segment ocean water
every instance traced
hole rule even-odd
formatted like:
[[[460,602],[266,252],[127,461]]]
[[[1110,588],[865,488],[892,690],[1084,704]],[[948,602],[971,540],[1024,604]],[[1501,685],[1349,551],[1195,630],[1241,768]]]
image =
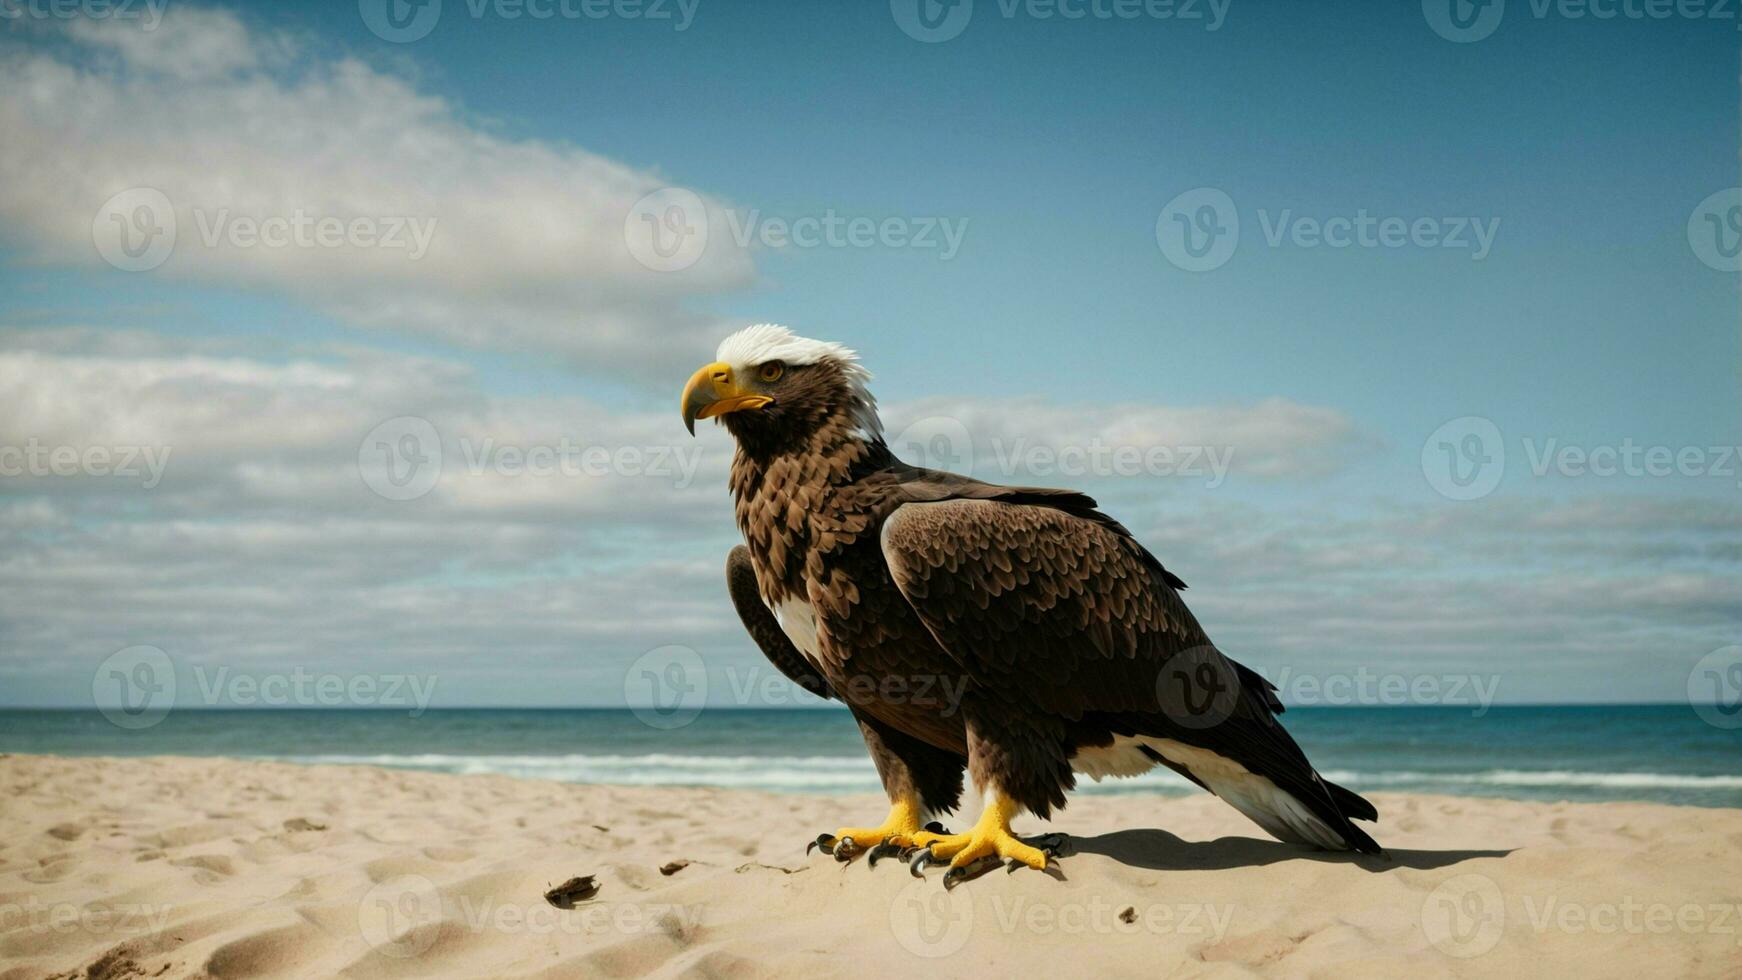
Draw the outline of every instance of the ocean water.
[[[710,710],[679,727],[626,710],[430,710],[415,718],[404,710],[177,710],[143,731],[122,729],[96,711],[0,711],[0,752],[130,756],[157,755],[221,756],[312,763],[380,765],[452,773],[491,773],[583,783],[722,786],[790,792],[834,793],[875,791],[879,786],[853,721],[840,710]],[[1632,800],[1742,808],[1742,731],[1712,727],[1685,705],[1497,707],[1478,717],[1468,708],[1298,708],[1283,718],[1323,774],[1358,791],[1393,790],[1543,800]],[[1167,770],[1137,778],[1080,784],[1079,792],[1177,794],[1200,791]]]

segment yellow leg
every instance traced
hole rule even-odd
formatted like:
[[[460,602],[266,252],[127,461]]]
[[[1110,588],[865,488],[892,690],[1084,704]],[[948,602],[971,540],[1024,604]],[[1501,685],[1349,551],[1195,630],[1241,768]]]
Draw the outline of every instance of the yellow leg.
[[[869,828],[846,827],[837,830],[833,836],[838,840],[850,838],[857,844],[866,847],[885,842],[904,847],[913,846],[912,836],[921,832],[921,807],[916,797],[904,796],[893,801],[888,815],[880,826]]]
[[[885,820],[878,827],[843,827],[831,834],[820,835],[809,847],[817,847],[845,862],[869,849],[884,845],[903,851],[916,846],[914,836],[923,833],[921,821],[922,807],[917,797],[910,794],[895,799]],[[877,855],[871,856],[874,864]]]
[[[1045,870],[1048,862],[1047,852],[1022,842],[1010,830],[1010,820],[1020,811],[1020,806],[1001,792],[995,792],[975,826],[966,834],[942,835],[922,831],[914,836],[914,844],[929,851],[929,860],[949,860],[952,869],[946,876],[946,885],[961,879],[967,866],[986,857],[994,856],[1018,862],[1036,870]],[[917,856],[912,866],[915,875],[923,862]]]

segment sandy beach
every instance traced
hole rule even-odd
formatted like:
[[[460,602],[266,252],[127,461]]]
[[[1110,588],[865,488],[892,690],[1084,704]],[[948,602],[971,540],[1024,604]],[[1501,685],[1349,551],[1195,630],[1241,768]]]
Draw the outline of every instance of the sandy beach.
[[[1058,875],[997,870],[946,893],[937,868],[920,882],[899,862],[839,864],[802,846],[819,832],[881,815],[877,797],[779,795],[710,789],[623,788],[348,767],[176,758],[114,759],[0,755],[0,977],[498,977],[1019,975],[1346,976],[1423,975],[1742,976],[1742,811],[1638,804],[1556,804],[1376,793],[1385,860],[1321,854],[1265,839],[1234,810],[1207,796],[1080,798],[1055,823],[1018,826],[1072,835]],[[548,888],[590,875],[597,891],[562,910],[545,899]]]

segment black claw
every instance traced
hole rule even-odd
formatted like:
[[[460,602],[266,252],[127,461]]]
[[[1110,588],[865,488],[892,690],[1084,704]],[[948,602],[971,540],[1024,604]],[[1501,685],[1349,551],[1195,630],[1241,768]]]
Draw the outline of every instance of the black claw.
[[[1060,856],[1067,842],[1066,834],[1053,833],[1027,840],[1026,842],[1040,850],[1049,857],[1055,857]]]
[[[944,884],[947,891],[957,884],[972,880],[982,875],[993,867],[997,866],[999,860],[995,854],[975,860],[964,866],[952,866],[946,873],[944,877]]]
[[[835,845],[834,854],[837,861],[843,863],[850,863],[863,852],[856,844],[850,835],[839,839]]]
[[[1000,864],[1000,859],[996,854],[981,857],[965,865],[951,867],[944,877],[944,885],[947,891],[955,886],[954,885],[980,877]]]
[[[917,878],[923,878],[924,874],[921,869],[933,859],[931,846],[927,846],[919,849],[915,852],[909,861],[910,874]]]
[[[1008,860],[1006,867],[1007,874],[1013,873],[1020,868],[1028,866],[1019,860],[1013,858]]]
[[[806,847],[806,856],[814,849],[820,849],[823,853],[832,855],[835,850],[836,840],[830,834],[822,833]]]
[[[886,841],[871,848],[867,853],[868,867],[874,867],[879,859],[890,855],[905,856],[906,851],[899,846]]]

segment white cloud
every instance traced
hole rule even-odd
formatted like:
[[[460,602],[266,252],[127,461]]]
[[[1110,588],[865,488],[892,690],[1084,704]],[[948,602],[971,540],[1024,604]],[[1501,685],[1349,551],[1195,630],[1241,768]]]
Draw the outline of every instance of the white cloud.
[[[34,336],[40,345],[0,350],[1,447],[15,447],[1,460],[0,487],[59,496],[103,495],[140,489],[145,481],[105,472],[57,472],[41,461],[58,449],[83,457],[90,449],[140,450],[142,458],[168,457],[161,482],[149,485],[151,505],[157,513],[315,512],[335,517],[414,511],[436,520],[465,515],[548,521],[581,521],[656,514],[664,521],[692,520],[692,488],[711,487],[710,503],[721,506],[729,446],[722,440],[692,440],[675,415],[621,414],[578,398],[488,398],[477,389],[469,369],[450,361],[349,348],[274,360],[161,349],[143,356],[113,355],[100,343],[91,350],[68,349],[46,331]],[[378,425],[404,416],[428,421],[436,441],[417,447],[439,466],[434,486],[410,500],[383,499],[364,480],[365,440]]]
[[[264,61],[283,62],[294,52],[286,39],[251,36],[240,20],[228,11],[184,7],[176,10],[169,30],[160,33],[161,17],[73,18],[66,22],[67,33],[83,43],[115,52],[128,68],[183,79],[216,78],[259,66]]]
[[[891,447],[925,465],[941,464],[996,482],[1080,483],[1106,477],[1185,477],[1218,487],[1229,473],[1265,478],[1326,476],[1377,450],[1380,443],[1339,410],[1273,398],[1246,405],[1174,406],[1148,404],[1062,403],[1031,398],[963,400],[939,397],[895,406],[884,412]]]
[[[81,670],[126,645],[153,643],[183,660],[253,669],[425,670],[467,679],[437,697],[529,703],[612,702],[637,654],[671,642],[695,646],[713,666],[761,663],[726,601],[720,564],[736,537],[723,478],[731,443],[720,431],[687,437],[675,413],[623,414],[571,397],[492,397],[456,362],[347,347],[244,356],[220,342],[74,329],[11,335],[0,356],[0,447],[32,440],[78,448],[155,441],[173,452],[158,487],[97,476],[0,477],[0,671],[30,690],[78,691]],[[1306,509],[1260,505],[1236,492],[1152,494],[1153,481],[1130,481],[1108,508],[1193,586],[1185,596],[1221,646],[1269,674],[1458,672],[1501,676],[1501,699],[1675,697],[1687,665],[1731,638],[1742,608],[1733,586],[1742,563],[1742,508],[1727,500],[1603,496],[1562,502],[1497,496],[1478,502]],[[1016,402],[956,406],[976,432],[1078,445],[1095,436],[1183,445],[1220,441],[1273,464],[1260,472],[1309,476],[1369,443],[1342,414],[1274,400],[1241,409],[1062,407]],[[380,422],[407,414],[429,420],[442,440],[441,474],[424,497],[387,500],[366,486],[358,462],[364,438]],[[640,452],[636,468],[608,462],[604,471],[527,473],[528,451],[563,444]],[[648,453],[694,453],[695,470],[648,473]],[[929,401],[890,408],[891,423],[939,409]],[[1106,479],[1052,480],[1102,493]]]
[[[1474,504],[1380,505],[1350,514],[1312,509],[1262,509],[1211,497],[1189,511],[1157,508],[1127,518],[1142,539],[1193,587],[1185,596],[1223,650],[1274,678],[1281,670],[1322,675],[1364,668],[1408,676],[1431,672],[1477,673],[1500,677],[1503,700],[1676,700],[1685,696],[1686,669],[1703,655],[1732,641],[1742,604],[1733,584],[1742,573],[1742,507],[1728,500],[1605,496],[1573,501],[1491,498]]]
[[[154,31],[122,20],[74,20],[58,45],[0,48],[0,132],[0,228],[32,260],[100,266],[92,224],[110,197],[131,188],[154,187],[170,201],[176,223],[175,246],[161,266],[142,275],[276,290],[356,325],[418,333],[461,345],[553,353],[581,367],[648,377],[673,369],[675,351],[708,348],[720,329],[711,318],[686,310],[684,297],[746,285],[752,274],[749,256],[716,235],[695,265],[674,273],[650,272],[625,244],[625,220],[636,200],[670,180],[567,144],[502,136],[410,80],[347,57],[293,52],[288,42],[253,31],[230,12],[177,6]],[[251,245],[233,233],[247,221],[340,219],[347,229],[328,245]],[[369,235],[405,241],[403,249],[367,244]],[[428,232],[427,252],[414,259],[414,233]],[[365,237],[348,231],[353,221],[364,221]],[[304,241],[318,241],[311,223]]]

